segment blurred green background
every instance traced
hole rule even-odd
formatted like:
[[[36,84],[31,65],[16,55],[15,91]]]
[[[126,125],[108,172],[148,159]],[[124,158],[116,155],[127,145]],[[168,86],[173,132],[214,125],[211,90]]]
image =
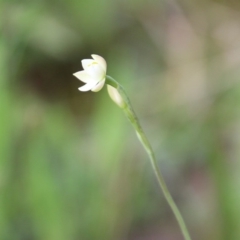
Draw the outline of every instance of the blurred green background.
[[[145,0],[67,0],[39,0],[7,1],[1,0],[0,5],[1,32],[0,39],[0,240],[179,240],[183,239],[175,219],[158,187],[147,157],[123,113],[110,99],[105,88],[98,93],[82,93],[77,90],[83,84],[71,75],[82,69],[81,60],[95,53],[103,56],[108,64],[108,74],[117,79],[125,88],[155,151],[168,186],[185,219],[194,240],[240,240],[240,176],[239,172],[240,140],[240,1],[235,1]]]

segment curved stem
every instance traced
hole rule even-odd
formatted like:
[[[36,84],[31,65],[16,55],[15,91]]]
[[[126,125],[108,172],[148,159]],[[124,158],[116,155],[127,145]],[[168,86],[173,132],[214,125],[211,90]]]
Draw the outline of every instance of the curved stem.
[[[175,216],[181,229],[183,235],[185,239],[186,240],[191,240],[191,238],[183,218],[169,191],[166,184],[161,172],[160,172],[154,153],[150,144],[142,128],[132,107],[130,101],[123,88],[116,80],[109,76],[106,76],[106,84],[110,85],[116,88],[121,96],[125,104],[124,105],[123,109],[126,115],[136,131],[138,137],[148,155],[155,174],[157,178],[159,185],[161,188],[165,197]]]

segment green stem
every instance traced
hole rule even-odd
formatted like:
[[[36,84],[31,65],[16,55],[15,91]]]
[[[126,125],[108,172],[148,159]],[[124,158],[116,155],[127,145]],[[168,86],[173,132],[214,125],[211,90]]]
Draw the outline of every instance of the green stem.
[[[182,216],[169,191],[162,175],[157,164],[157,162],[154,153],[150,144],[142,128],[132,107],[130,101],[123,88],[116,80],[109,76],[106,76],[106,84],[110,85],[116,88],[121,96],[123,100],[124,104],[123,109],[126,115],[130,121],[136,131],[138,137],[143,146],[147,153],[150,159],[150,161],[159,184],[167,201],[173,212],[178,222],[185,240],[191,240],[191,238],[184,221]]]

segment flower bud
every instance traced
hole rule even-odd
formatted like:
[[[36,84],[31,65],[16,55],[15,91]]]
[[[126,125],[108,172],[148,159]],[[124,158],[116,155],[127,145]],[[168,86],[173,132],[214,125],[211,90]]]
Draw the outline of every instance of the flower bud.
[[[123,99],[119,93],[117,89],[109,85],[107,85],[108,92],[111,98],[120,108],[124,108],[125,104],[125,103]]]

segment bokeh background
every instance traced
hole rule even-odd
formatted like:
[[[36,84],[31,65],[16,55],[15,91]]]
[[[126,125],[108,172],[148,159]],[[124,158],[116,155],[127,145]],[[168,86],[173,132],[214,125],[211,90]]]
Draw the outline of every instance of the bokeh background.
[[[117,79],[125,88],[155,151],[158,161],[170,190],[185,219],[194,240],[240,240],[240,234],[240,80],[240,2],[219,0],[192,1],[188,0],[130,0],[60,0],[2,1],[0,5],[1,32],[0,39],[0,240],[179,240],[183,239],[175,219],[158,187],[149,162],[132,128],[120,109],[110,99],[105,88],[98,93],[82,93],[77,90],[83,84],[71,75],[82,68],[80,59],[89,58],[92,53],[104,56],[108,64],[108,74]]]

